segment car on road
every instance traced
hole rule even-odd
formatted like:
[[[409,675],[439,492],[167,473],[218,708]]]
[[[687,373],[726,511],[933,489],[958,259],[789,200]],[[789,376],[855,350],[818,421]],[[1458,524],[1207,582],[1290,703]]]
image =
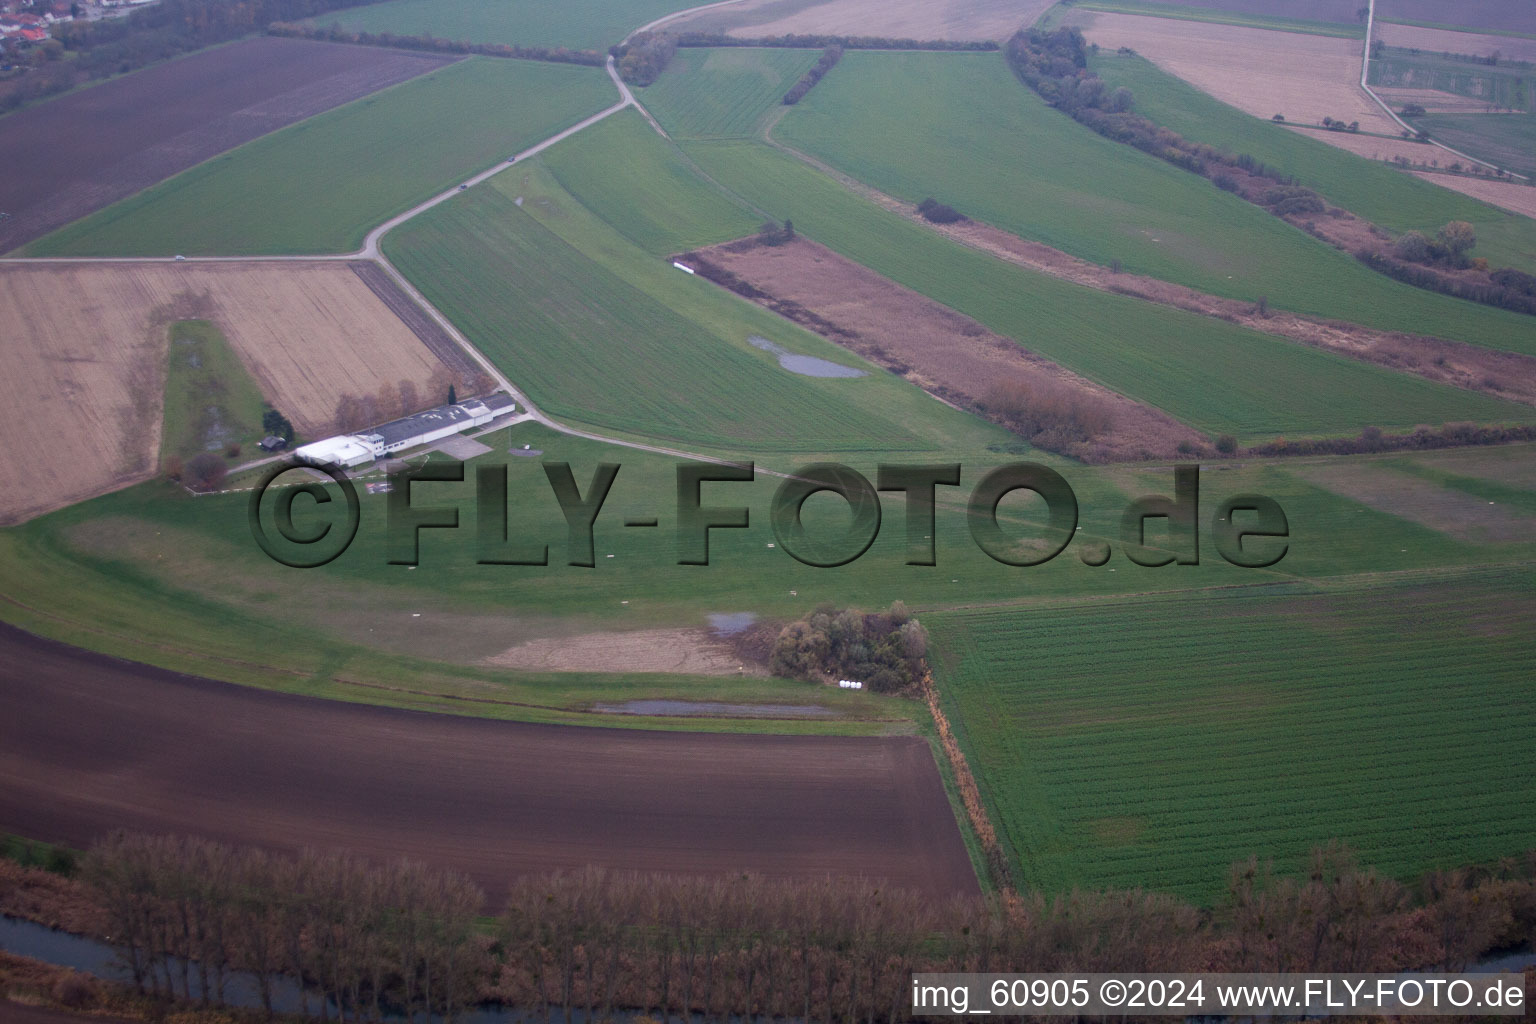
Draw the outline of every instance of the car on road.
[[[174,257],[175,261],[184,261],[188,258],[181,254],[176,254]]]
[[[458,190],[461,191],[467,190],[470,186],[466,183],[467,184],[462,184],[458,186]]]

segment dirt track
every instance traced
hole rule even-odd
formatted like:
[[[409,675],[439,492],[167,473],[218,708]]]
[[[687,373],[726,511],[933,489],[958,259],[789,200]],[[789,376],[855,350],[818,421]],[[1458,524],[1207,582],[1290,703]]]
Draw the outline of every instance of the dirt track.
[[[187,832],[276,848],[344,847],[376,858],[406,856],[463,870],[495,896],[513,874],[587,865],[684,873],[752,871],[774,876],[863,875],[937,893],[975,892],[976,882],[928,747],[922,739],[719,735],[543,726],[453,717],[295,697],[196,679],[60,645],[0,626],[0,830],[81,847],[110,827]]]
[[[0,118],[0,149],[10,161],[0,184],[0,229],[0,252],[8,251],[237,145],[451,62],[452,57],[271,37],[259,37],[193,54]],[[60,123],[75,126],[65,135],[57,131]]]

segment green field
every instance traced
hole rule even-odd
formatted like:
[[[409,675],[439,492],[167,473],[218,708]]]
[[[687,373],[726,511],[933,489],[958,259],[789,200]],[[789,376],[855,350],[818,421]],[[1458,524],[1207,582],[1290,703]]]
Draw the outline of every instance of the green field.
[[[1536,114],[1433,114],[1413,119],[1413,123],[1430,134],[1434,138],[1468,154],[1493,163],[1512,172],[1536,179]]]
[[[668,255],[750,234],[758,228],[761,220],[723,192],[707,183],[691,168],[679,151],[656,134],[639,113],[628,109],[580,133],[540,156],[559,184],[594,215],[652,256]]]
[[[1078,0],[1069,6],[1064,4],[1052,9],[1042,21],[1043,27],[1051,28],[1059,23],[1061,14],[1074,10],[1129,14],[1311,34],[1364,39],[1364,23],[1345,24],[1336,22],[1222,10],[1216,8],[1134,0]]]
[[[1536,268],[1536,221],[1489,205],[1372,160],[1363,159],[1302,132],[1291,130],[1246,114],[1219,101],[1139,57],[1123,57],[1104,51],[1090,59],[1090,67],[1113,87],[1125,86],[1134,92],[1137,112],[1193,141],[1205,143],[1236,154],[1246,153],[1319,192],[1333,203],[1394,232],[1418,230],[1431,234],[1449,220],[1465,220],[1475,226],[1479,240],[1474,254],[1489,258],[1491,265]]]
[[[1498,108],[1536,111],[1536,84],[1532,80],[1532,65],[1508,61],[1499,66],[1452,59],[1442,55],[1396,47],[1384,47],[1380,57],[1370,61],[1370,85],[1386,87],[1432,89],[1484,101]]]
[[[764,117],[782,103],[782,97],[817,60],[820,50],[737,48],[699,49],[681,49],[661,77],[637,95],[672,137],[682,139],[754,137]]]
[[[340,253],[359,249],[369,229],[436,193],[603,108],[614,100],[613,87],[601,70],[517,60],[471,58],[250,142],[36,241],[24,250],[30,255],[218,255]]]
[[[1416,289],[1370,271],[1349,256],[1187,171],[1096,134],[1049,107],[1013,77],[1000,55],[853,52],[778,124],[776,137],[891,195],[915,203],[930,195],[955,206],[960,212],[1105,266],[1118,259],[1126,270],[1184,284],[1216,295],[1253,301],[1264,295],[1274,307],[1388,329],[1441,336],[1506,350],[1536,353],[1532,318]]]
[[[260,391],[218,329],[208,321],[180,321],[171,326],[160,456],[162,462],[171,455],[185,460],[207,450],[222,453],[233,443],[254,450],[254,444],[262,435],[262,416],[265,405]]]
[[[677,565],[675,459],[566,436],[526,423],[482,438],[494,450],[468,466],[466,484],[422,484],[419,505],[458,507],[461,528],[422,532],[420,569],[389,565],[384,496],[363,493],[359,536],[343,556],[319,570],[289,570],[262,556],[251,537],[245,492],[195,498],[164,482],[151,482],[0,532],[0,557],[8,567],[0,616],[24,628],[126,657],[231,681],[355,700],[376,700],[503,717],[571,721],[595,700],[666,695],[773,701],[841,701],[840,691],[767,681],[658,675],[518,672],[487,667],[484,660],[524,640],[616,630],[705,625],[707,613],[751,611],[773,622],[797,617],[824,602],[875,609],[900,598],[926,615],[942,608],[1207,588],[1363,573],[1415,573],[1529,557],[1530,544],[1472,544],[1328,491],[1264,463],[1216,467],[1201,480],[1204,510],[1232,494],[1260,492],[1280,502],[1292,522],[1292,552],[1273,570],[1238,570],[1219,559],[1206,539],[1201,565],[1142,569],[1118,555],[1104,568],[1083,566],[1072,549],[1045,566],[1006,568],[979,553],[967,530],[964,497],[989,467],[1012,458],[971,444],[941,453],[849,452],[764,457],[759,464],[782,471],[830,455],[873,478],[878,462],[961,461],[964,486],[940,491],[936,568],[908,567],[901,495],[885,496],[886,520],[872,549],[838,570],[806,568],[775,548],[766,510],[780,481],[762,473],[754,484],[706,484],[705,504],[749,507],[751,529],[713,532],[709,566]],[[583,489],[599,461],[622,464],[595,531],[595,568],[568,567],[565,525],[537,459],[508,456],[525,444],[570,464]],[[1079,500],[1083,540],[1105,539],[1118,546],[1119,514],[1133,496],[1171,491],[1168,469],[1061,467]],[[549,548],[549,566],[478,565],[474,470],[499,463],[509,466],[509,535],[515,543]],[[846,706],[865,718],[910,719],[915,711],[865,696]],[[1039,513],[1021,499],[1009,499],[999,511],[1006,530],[1027,532]],[[810,529],[838,529],[847,516],[832,500],[806,504]],[[659,530],[626,529],[627,516],[659,516]],[[1448,459],[1434,470],[1465,478],[1472,472]]]
[[[339,22],[345,30],[403,35],[427,35],[456,41],[603,50],[642,25],[671,12],[695,5],[685,0],[568,0],[559,4],[529,0],[393,0],[383,3],[329,12],[311,20],[322,28]]]
[[[955,243],[862,199],[804,163],[757,143],[709,142],[687,145],[687,153],[713,177],[777,217],[793,218],[798,231],[1090,378],[1147,403],[1212,434],[1230,432],[1244,438],[1356,432],[1365,422],[1407,429],[1418,423],[1461,419],[1528,420],[1529,409],[1347,359],[1211,319],[1080,286],[1035,273]]]
[[[973,421],[806,331],[636,248],[572,199],[542,169],[530,164],[431,211],[388,236],[385,249],[405,274],[545,410],[569,420],[672,442],[778,451],[813,451],[934,448],[955,424],[968,433]],[[749,344],[751,336],[767,338],[786,348],[872,371],[859,379],[811,379],[782,370],[775,357]],[[621,160],[606,162],[616,180],[627,176]],[[628,142],[621,133],[610,138],[620,147]]]
[[[937,673],[943,696],[1024,887],[1057,891],[1073,887],[1146,887],[1209,903],[1220,893],[1229,864],[1256,854],[1287,874],[1302,870],[1308,850],[1339,838],[1387,874],[1410,878],[1427,869],[1490,861],[1525,849],[1536,826],[1536,751],[1525,739],[1536,724],[1536,699],[1529,684],[1536,666],[1526,624],[1536,605],[1528,564],[1516,570],[1373,583],[1247,589],[1224,593],[957,612],[926,617],[942,655]]]

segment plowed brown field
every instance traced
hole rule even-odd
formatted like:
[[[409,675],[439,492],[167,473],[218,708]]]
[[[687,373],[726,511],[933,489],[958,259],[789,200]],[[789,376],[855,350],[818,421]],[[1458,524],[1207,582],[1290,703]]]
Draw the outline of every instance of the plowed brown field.
[[[290,696],[196,679],[67,647],[0,625],[0,830],[82,847],[109,828],[188,833],[280,849],[343,848],[376,858],[410,857],[464,871],[496,898],[515,875],[594,865],[695,875],[747,871],[782,877],[862,876],[938,894],[977,891],[976,880],[927,742],[921,739],[725,735],[534,725],[455,717]]]

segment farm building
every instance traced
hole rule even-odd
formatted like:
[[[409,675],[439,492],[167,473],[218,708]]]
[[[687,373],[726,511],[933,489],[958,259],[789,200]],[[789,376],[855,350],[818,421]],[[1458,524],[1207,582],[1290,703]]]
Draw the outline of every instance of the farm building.
[[[300,460],[315,465],[331,465],[349,469],[390,454],[442,439],[469,428],[483,425],[516,409],[515,401],[507,395],[497,393],[482,399],[472,399],[460,403],[440,406],[357,433],[329,438],[299,447],[294,453]]]

